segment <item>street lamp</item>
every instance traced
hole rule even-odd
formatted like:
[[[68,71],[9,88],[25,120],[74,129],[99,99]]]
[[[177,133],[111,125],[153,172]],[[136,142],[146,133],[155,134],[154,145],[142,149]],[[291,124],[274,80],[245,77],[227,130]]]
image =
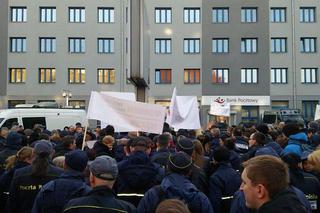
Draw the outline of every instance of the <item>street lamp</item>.
[[[62,96],[65,98],[65,106],[68,107],[69,105],[69,98],[73,97],[72,96],[72,95],[71,91],[67,90],[63,90]]]

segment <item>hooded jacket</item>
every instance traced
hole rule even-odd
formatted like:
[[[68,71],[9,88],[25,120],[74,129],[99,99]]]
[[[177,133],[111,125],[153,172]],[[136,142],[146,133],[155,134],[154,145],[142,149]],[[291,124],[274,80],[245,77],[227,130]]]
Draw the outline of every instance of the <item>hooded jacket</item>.
[[[174,198],[182,200],[188,205],[190,212],[207,213],[214,213],[210,202],[208,198],[201,192],[189,181],[187,177],[176,173],[171,173],[164,178],[160,186],[160,190],[154,187],[147,191],[145,195],[140,202],[137,209],[139,213],[150,213],[155,212],[156,208],[161,201],[165,199],[174,199]],[[163,194],[163,196],[160,195]]]
[[[301,133],[293,134],[295,135],[290,135],[289,138],[288,144],[283,150],[283,155],[285,155],[289,153],[294,153],[301,157],[302,153],[302,143],[307,143],[308,139],[306,134],[302,132]]]

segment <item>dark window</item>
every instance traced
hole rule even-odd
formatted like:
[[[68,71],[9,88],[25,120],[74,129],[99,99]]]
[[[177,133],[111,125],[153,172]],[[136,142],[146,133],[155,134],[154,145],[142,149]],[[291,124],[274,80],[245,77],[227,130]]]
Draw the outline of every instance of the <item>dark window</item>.
[[[9,118],[11,119],[7,119],[2,126],[2,127],[6,127],[10,129],[11,128],[13,123],[18,123],[18,119],[16,118]]]
[[[22,118],[22,120],[24,128],[25,129],[33,129],[35,124],[40,124],[44,126],[46,126],[46,121],[45,117],[26,117]]]

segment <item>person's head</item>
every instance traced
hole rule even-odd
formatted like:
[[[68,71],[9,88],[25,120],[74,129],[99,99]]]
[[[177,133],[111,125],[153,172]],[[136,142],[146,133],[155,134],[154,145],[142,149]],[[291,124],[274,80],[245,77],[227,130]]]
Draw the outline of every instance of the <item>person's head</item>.
[[[115,131],[114,127],[111,125],[107,125],[105,128],[105,133],[106,135],[110,135],[110,136],[114,137]]]
[[[7,157],[6,164],[6,170],[14,169],[13,168],[14,166],[17,161],[25,162],[29,164],[31,164],[33,159],[33,148],[25,146],[18,151],[16,155],[13,155],[8,158]]]
[[[158,150],[159,149],[164,149],[168,148],[169,144],[169,139],[170,141],[169,135],[165,134],[162,134],[158,136],[157,138],[157,142],[156,142]]]
[[[72,170],[80,172],[83,172],[85,169],[87,165],[88,159],[87,153],[85,151],[79,150],[73,150],[75,151],[71,151],[65,154],[65,158],[64,169],[67,170]]]
[[[138,137],[137,137],[133,139],[132,140],[130,144],[130,152],[136,152],[138,151],[147,152],[148,141],[146,137],[140,136]]]
[[[204,160],[204,149],[200,141],[198,140],[193,140],[194,148],[193,154],[192,155],[192,159],[195,165],[196,165],[201,168],[203,168]]]
[[[192,165],[192,161],[191,157],[184,152],[175,152],[177,153],[170,154],[168,158],[168,160],[167,167],[169,172],[175,173],[183,175],[189,175]]]
[[[62,143],[64,147],[68,149],[73,150],[76,148],[76,141],[74,136],[72,135],[68,135],[62,138]]]
[[[66,167],[64,165],[65,161],[65,156],[57,156],[59,157],[55,157],[52,162],[53,162],[53,163],[55,166],[60,168],[63,169]]]
[[[0,130],[0,136],[4,138],[8,138],[7,137],[9,133],[9,129],[6,127],[2,127]]]
[[[58,132],[54,132],[50,137],[50,141],[56,142],[60,142],[61,140],[60,134]]]
[[[312,171],[316,171],[314,172],[320,173],[320,150],[317,150],[308,155],[308,163],[309,169]]]
[[[105,136],[102,140],[102,144],[103,144],[108,147],[109,150],[112,150],[113,148],[113,144],[114,146],[115,141],[113,137],[109,135]]]
[[[220,129],[218,128],[214,128],[210,130],[211,133],[214,138],[218,138],[220,135]]]
[[[236,138],[232,137],[229,137],[225,139],[223,143],[224,146],[230,150],[234,150],[235,148],[235,146]]]
[[[285,163],[278,158],[271,156],[258,156],[251,159],[243,163],[244,170],[241,176],[242,182],[240,189],[244,192],[246,203],[247,208],[258,209],[262,205],[267,202],[273,199],[274,196],[281,191],[287,188],[289,183],[289,178],[288,169]]]
[[[268,135],[269,133],[269,128],[267,124],[261,124],[257,126],[256,130],[261,133],[265,135]]]
[[[234,128],[232,132],[233,136],[238,136],[238,137],[242,136],[242,131],[241,127],[237,127],[235,128]]]
[[[22,138],[22,137],[19,133],[15,132],[10,132],[7,137],[7,145],[20,146],[21,146]]]
[[[194,145],[190,139],[188,138],[181,138],[181,139],[177,141],[177,143],[176,147],[177,151],[181,151],[184,152],[190,156],[192,156],[193,151],[194,149]]]
[[[288,136],[292,135],[296,134],[300,132],[300,128],[298,124],[296,123],[289,123],[285,125],[282,129],[283,132],[286,137],[290,137]]]
[[[283,155],[281,158],[288,166],[290,169],[297,169],[302,168],[301,161],[302,163],[301,157],[295,153],[290,153]]]
[[[230,157],[231,153],[230,150],[223,146],[220,146],[218,147],[214,150],[213,155],[214,161],[218,163],[225,162],[229,162]]]
[[[190,212],[187,205],[182,201],[177,199],[167,199],[163,201],[157,206],[155,213],[190,213]]]
[[[253,146],[263,146],[266,142],[266,136],[263,134],[259,132],[255,132],[257,133],[253,133],[250,137],[249,141],[249,145],[250,147]]]
[[[75,124],[76,128],[81,127],[82,127],[82,124],[79,122],[78,122]]]
[[[54,150],[50,142],[49,141],[41,140],[35,144],[34,150],[35,158],[32,163],[32,171],[31,175],[35,177],[42,177],[46,175],[47,173],[47,169],[49,165],[49,162],[52,157],[53,153],[54,155]]]
[[[112,188],[118,174],[118,168],[115,159],[105,155],[97,157],[93,162],[89,163],[90,177],[90,184],[92,187],[101,186],[106,186],[110,188]]]

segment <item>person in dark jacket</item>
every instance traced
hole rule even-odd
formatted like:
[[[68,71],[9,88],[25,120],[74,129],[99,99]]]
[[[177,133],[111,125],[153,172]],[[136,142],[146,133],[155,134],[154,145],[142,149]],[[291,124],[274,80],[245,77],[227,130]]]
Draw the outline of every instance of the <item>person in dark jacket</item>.
[[[71,199],[83,196],[88,193],[92,189],[86,185],[83,172],[87,166],[88,158],[86,152],[79,150],[75,150],[65,154],[65,159],[64,168],[65,172],[58,178],[49,182],[43,186],[37,195],[32,209],[32,213],[51,213],[62,212],[64,207]]]
[[[235,127],[237,128],[234,128],[232,133],[235,138],[236,138],[235,147],[237,148],[234,150],[240,154],[243,154],[247,152],[249,148],[248,142],[247,141],[242,135],[242,131],[240,127]]]
[[[57,145],[54,147],[55,151],[55,153],[53,157],[54,158],[59,156],[63,156],[67,153],[73,150],[75,150],[76,146],[75,139],[75,137],[71,135],[69,135],[62,138],[62,142]]]
[[[155,212],[155,210],[161,201],[174,198],[175,199],[184,200],[191,212],[208,213],[213,213],[212,207],[208,198],[193,185],[187,177],[191,170],[192,162],[190,156],[183,152],[179,152],[170,155],[168,162],[168,174],[162,181],[160,186],[156,186],[147,191],[144,196],[141,200],[137,209],[139,213],[144,213]]]
[[[16,132],[10,132],[7,137],[7,141],[4,147],[3,151],[0,152],[0,176],[5,170],[5,166],[6,166],[5,162],[9,156],[14,155],[20,150],[21,146],[22,138],[20,134]]]
[[[266,155],[255,157],[243,163],[244,170],[241,176],[242,178],[242,183],[240,188],[244,193],[247,207],[257,210],[258,213],[269,213],[273,212],[290,213],[306,213],[307,211],[301,203],[294,192],[289,190],[289,178],[288,169],[284,162],[280,159],[276,157]]]
[[[209,197],[215,213],[225,212],[228,213],[231,205],[231,199],[234,193],[240,188],[241,182],[240,174],[231,167],[229,160],[230,156],[230,152],[227,148],[223,147],[218,147],[214,152],[214,160],[218,165],[217,169],[209,179]],[[222,200],[223,196],[226,199]]]
[[[269,133],[269,127],[265,124],[261,124],[256,127],[257,131],[265,135],[265,146],[274,149],[279,157],[280,156],[281,156],[283,150],[279,144],[273,140],[270,134]]]
[[[34,148],[35,159],[33,161],[31,166],[27,166],[23,168],[16,170],[10,188],[10,194],[7,207],[8,212],[20,213],[27,213],[31,212],[34,200],[37,194],[43,185],[52,180],[56,178],[62,174],[63,170],[51,165],[50,162],[53,152],[52,144],[48,141],[44,141],[42,140],[37,143]]]
[[[191,171],[189,175],[189,176],[191,183],[195,185],[199,190],[207,195],[208,193],[208,179],[203,169],[202,169],[193,162],[191,167]],[[194,152],[194,145],[192,141],[188,138],[181,138],[177,143],[176,150],[179,151],[185,152],[187,154],[191,157],[193,156]]]
[[[0,130],[0,150],[1,152],[4,148],[7,140],[7,137],[9,133],[9,131],[7,127],[2,127]]]
[[[306,144],[308,141],[307,135],[303,132],[301,132],[298,124],[292,123],[288,123],[290,124],[286,124],[283,128],[283,133],[289,138],[288,143],[288,144],[283,150],[283,155],[290,153],[295,153],[300,157],[302,156],[302,152],[303,152],[302,148],[302,144]]]
[[[113,158],[115,157],[115,140],[112,136],[108,135],[105,135],[101,140],[101,141],[99,140],[95,143],[92,149],[90,149],[87,147],[86,146],[85,150],[88,154],[89,158],[92,160],[99,156],[103,155],[107,155]]]
[[[246,205],[246,202],[245,197],[243,191],[239,190],[234,194],[231,206],[230,213],[254,213],[257,211],[253,209],[249,209]],[[301,203],[305,208],[307,211],[307,213],[312,213],[311,205],[310,204],[305,195],[302,191],[297,188],[293,186],[290,186],[289,189],[290,190],[295,193]]]
[[[151,161],[160,165],[164,167],[166,167],[168,159],[168,157],[170,154],[170,152],[168,148],[169,146],[169,136],[166,134],[161,134],[157,139],[156,146],[157,144],[157,149],[155,153],[152,155],[151,160]]]
[[[211,152],[212,152],[217,148],[220,146],[220,129],[218,128],[214,128],[210,130],[211,134],[212,134],[211,147]]]
[[[230,158],[229,160],[233,169],[237,170],[241,169],[240,168],[241,161],[239,153],[235,152],[235,143],[236,139],[233,137],[229,137],[222,140],[222,145],[226,147],[230,152]]]
[[[162,181],[165,172],[163,168],[158,164],[152,163],[148,155],[147,139],[141,136],[134,139],[129,146],[130,146],[131,154],[124,160],[118,163],[119,175],[117,180],[117,184],[115,187],[115,191],[122,194],[124,193],[128,194],[133,193],[143,194],[149,189],[153,186],[158,184]],[[137,205],[140,199],[134,198],[132,199],[130,198],[126,200],[129,201],[135,205]]]
[[[319,210],[320,200],[320,183],[318,179],[313,175],[309,173],[304,172],[301,168],[302,167],[301,163],[301,159],[297,154],[293,153],[289,153],[289,154],[282,156],[282,160],[286,163],[288,164],[289,170],[290,180],[290,184],[296,187],[302,191],[310,202],[313,212],[320,212]]]
[[[29,147],[23,147],[18,151],[16,155],[10,156],[6,161],[6,170],[0,178],[0,212],[4,211],[4,209],[9,193],[10,187],[14,173],[16,170],[22,168],[31,164],[33,159],[33,148]]]
[[[121,200],[115,198],[112,189],[118,174],[118,170],[116,161],[112,158],[108,156],[98,156],[94,161],[89,164],[90,174],[90,184],[93,189],[87,195],[83,197],[70,200],[64,209],[64,213],[86,213],[88,212],[93,213],[116,212],[136,212],[136,208],[131,204]]]

